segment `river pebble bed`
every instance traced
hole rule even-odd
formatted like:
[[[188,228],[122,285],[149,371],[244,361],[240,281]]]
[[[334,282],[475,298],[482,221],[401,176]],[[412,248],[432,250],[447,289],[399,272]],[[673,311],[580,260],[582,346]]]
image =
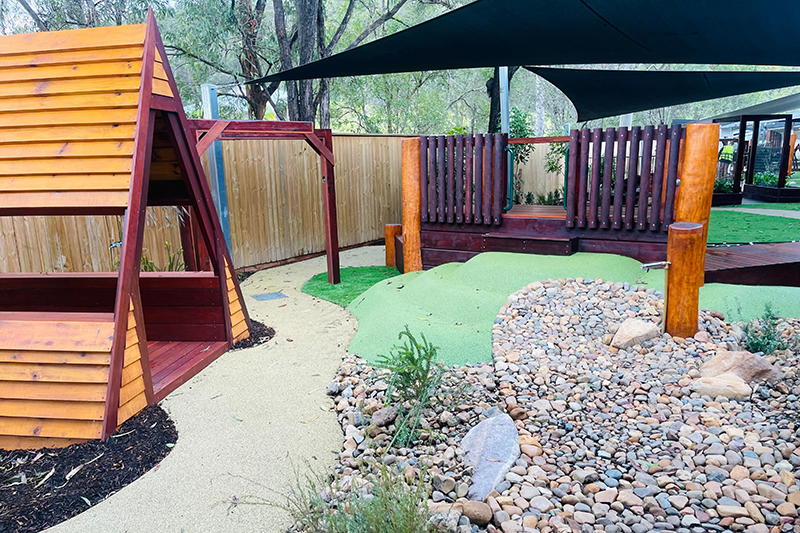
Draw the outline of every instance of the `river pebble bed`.
[[[430,407],[423,411],[420,439],[407,448],[390,447],[398,408],[386,399],[388,371],[376,369],[349,355],[329,389],[346,438],[328,497],[335,502],[354,490],[369,491],[369,479],[383,464],[412,482],[421,478],[429,485],[431,521],[441,532],[632,533],[660,532],[695,533],[731,531],[753,533],[799,532],[800,448],[798,356],[791,348],[763,357],[743,352],[742,331],[716,311],[700,311],[700,330],[690,338],[678,338],[660,332],[664,295],[646,287],[586,278],[538,281],[511,295],[494,322],[492,351],[484,364],[450,368]],[[496,416],[510,417],[517,430],[518,456],[488,495],[479,501],[469,499],[476,466],[469,461],[461,440],[476,425]],[[723,359],[733,354],[769,367],[768,372],[740,377],[707,377],[701,366],[717,355]],[[648,340],[616,341],[627,319],[655,332]],[[798,321],[782,318],[778,331],[790,344],[797,338]]]

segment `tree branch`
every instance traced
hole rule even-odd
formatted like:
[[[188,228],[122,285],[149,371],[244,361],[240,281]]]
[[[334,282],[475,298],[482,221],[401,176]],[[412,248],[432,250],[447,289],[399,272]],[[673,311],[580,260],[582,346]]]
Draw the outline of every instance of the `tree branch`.
[[[346,49],[347,50],[351,49],[359,45],[362,41],[368,37],[379,27],[387,21],[395,17],[395,15],[408,0],[399,0],[391,9],[379,17],[368,26]]]
[[[37,25],[41,31],[50,31],[47,25],[32,8],[29,3],[25,0],[17,0],[20,4],[30,16]]]
[[[326,56],[330,56],[343,35],[348,25],[352,15],[356,1],[357,0],[349,0],[349,2],[344,16],[336,31],[328,44],[324,48]]]
[[[169,44],[165,44],[165,49],[175,52],[176,55],[185,56],[202,63],[214,69],[219,72],[230,76],[237,80],[242,77],[240,74],[227,70],[222,67],[199,56],[181,47]]]

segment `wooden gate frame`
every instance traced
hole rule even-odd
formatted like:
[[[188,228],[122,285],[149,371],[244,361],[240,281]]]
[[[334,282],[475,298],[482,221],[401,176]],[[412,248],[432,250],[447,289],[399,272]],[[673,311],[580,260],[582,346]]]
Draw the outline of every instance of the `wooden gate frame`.
[[[203,154],[216,140],[305,140],[312,149],[319,155],[322,179],[324,220],[328,280],[329,284],[339,284],[341,279],[340,270],[334,167],[335,163],[333,151],[332,134],[331,129],[315,129],[313,123],[293,121],[261,121],[192,119],[188,121],[197,141],[197,154]]]

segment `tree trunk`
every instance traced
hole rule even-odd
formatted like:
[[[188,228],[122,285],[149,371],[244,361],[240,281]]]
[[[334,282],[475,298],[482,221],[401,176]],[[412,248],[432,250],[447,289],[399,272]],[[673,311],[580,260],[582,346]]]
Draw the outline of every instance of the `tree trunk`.
[[[495,67],[493,75],[486,83],[487,94],[490,100],[490,107],[487,133],[498,133],[500,129],[500,95],[499,72],[499,67]]]

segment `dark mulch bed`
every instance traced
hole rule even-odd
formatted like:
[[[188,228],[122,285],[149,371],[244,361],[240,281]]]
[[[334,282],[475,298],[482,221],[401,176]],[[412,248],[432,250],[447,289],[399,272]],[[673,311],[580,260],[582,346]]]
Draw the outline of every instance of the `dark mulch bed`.
[[[274,329],[269,327],[262,323],[251,319],[251,325],[252,325],[249,338],[238,341],[233,347],[234,350],[247,348],[259,345],[268,342],[275,334]]]
[[[113,437],[106,442],[96,440],[59,449],[47,449],[28,451],[0,451],[0,533],[18,533],[36,532],[59,523],[89,508],[138,478],[159,463],[170,451],[178,436],[174,424],[160,407],[152,405],[124,423]]]

